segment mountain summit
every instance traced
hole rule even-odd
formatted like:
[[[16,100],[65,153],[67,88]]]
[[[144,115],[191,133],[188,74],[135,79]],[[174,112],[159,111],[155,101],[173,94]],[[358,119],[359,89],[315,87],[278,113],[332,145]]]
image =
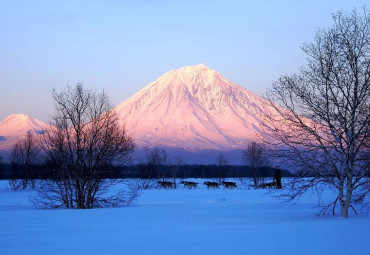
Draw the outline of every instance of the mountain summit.
[[[211,150],[230,150],[244,148],[247,142],[255,138],[260,125],[259,112],[267,110],[267,104],[265,99],[223,77],[220,73],[201,64],[194,66],[187,66],[177,70],[171,70],[127,100],[116,107],[121,120],[133,135],[135,140],[139,146],[154,146],[180,148],[188,151]]]
[[[0,122],[0,150],[10,150],[19,137],[23,137],[29,132],[33,132],[36,134],[40,134],[44,133],[48,126],[47,124],[41,121],[34,119],[29,116],[25,114],[12,114]]]

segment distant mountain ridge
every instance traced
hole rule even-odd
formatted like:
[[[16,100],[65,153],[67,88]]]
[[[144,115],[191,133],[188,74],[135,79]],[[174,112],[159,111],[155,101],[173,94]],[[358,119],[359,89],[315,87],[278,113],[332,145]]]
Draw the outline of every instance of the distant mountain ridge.
[[[266,99],[236,84],[224,77],[218,72],[204,65],[200,64],[169,71],[125,101],[115,107],[118,114],[119,120],[133,137],[138,148],[136,157],[143,157],[143,147],[161,147],[166,149],[170,157],[183,156],[186,163],[193,164],[208,164],[213,163],[218,153],[224,153],[230,160],[230,164],[241,164],[241,152],[249,142],[256,139],[262,126],[260,116],[272,110]],[[25,136],[29,131],[41,135],[50,125],[24,114],[14,114],[9,116],[0,123],[0,151],[9,151],[18,138]]]
[[[12,114],[0,122],[0,150],[9,151],[14,143],[20,138],[25,136],[28,132],[32,132],[37,135],[43,134],[47,129],[49,125],[39,120],[32,118],[25,114]]]

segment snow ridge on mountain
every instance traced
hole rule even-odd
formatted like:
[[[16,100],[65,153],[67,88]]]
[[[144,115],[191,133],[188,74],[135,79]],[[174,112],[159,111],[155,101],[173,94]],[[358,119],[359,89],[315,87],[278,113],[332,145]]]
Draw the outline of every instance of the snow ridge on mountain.
[[[268,105],[265,99],[223,77],[220,73],[201,64],[194,66],[189,66],[176,70],[171,70],[127,100],[116,107],[121,121],[132,134],[139,146],[155,146],[180,148],[191,151],[204,150],[228,150],[244,148],[247,142],[256,138],[258,130],[261,126],[260,113],[268,110]]]

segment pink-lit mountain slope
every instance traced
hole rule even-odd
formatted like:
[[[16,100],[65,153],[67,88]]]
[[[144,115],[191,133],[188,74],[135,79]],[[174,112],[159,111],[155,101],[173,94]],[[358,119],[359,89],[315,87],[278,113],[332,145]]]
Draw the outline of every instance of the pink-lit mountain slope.
[[[202,64],[195,66],[189,66],[168,72],[127,100],[116,107],[116,111],[119,113],[120,119],[125,124],[127,129],[132,133],[138,146],[153,146],[179,148],[188,151],[211,150],[220,150],[224,151],[244,148],[249,141],[256,139],[258,129],[261,127],[260,113],[269,110],[265,99],[223,77],[220,73]]]
[[[32,132],[37,135],[43,134],[49,125],[41,121],[34,119],[27,115],[23,114],[12,114],[0,122],[0,150],[9,151],[14,144],[18,138],[24,137],[28,132]]]

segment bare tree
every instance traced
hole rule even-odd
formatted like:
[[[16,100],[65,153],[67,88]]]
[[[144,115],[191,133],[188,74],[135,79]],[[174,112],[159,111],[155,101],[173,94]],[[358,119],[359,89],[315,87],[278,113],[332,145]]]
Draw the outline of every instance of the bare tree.
[[[174,164],[170,166],[171,177],[173,181],[175,189],[177,188],[177,176],[181,169],[184,162],[183,158],[179,156],[176,156],[174,160]]]
[[[153,188],[155,183],[152,171],[152,169],[147,167],[149,166],[147,164],[142,158],[139,163],[136,165],[137,169],[140,180],[140,185],[141,189],[148,189]]]
[[[268,158],[266,146],[264,144],[253,141],[253,142],[249,143],[247,147],[247,149],[242,152],[242,157],[246,165],[250,166],[252,170],[253,180],[254,184],[254,188],[259,186],[263,180],[264,175],[263,171],[263,167],[266,167],[268,164]]]
[[[147,155],[146,153],[147,158],[147,162],[154,170],[157,174],[158,179],[162,179],[163,181],[167,178],[169,177],[169,176],[166,170],[167,170],[168,161],[167,154],[165,150],[157,147],[154,147],[154,148],[147,150]]]
[[[164,168],[167,163],[167,154],[165,150],[157,147],[150,148],[146,147],[145,150],[146,161],[147,167],[152,175],[155,176],[159,179],[161,178],[165,180],[166,176]]]
[[[215,162],[216,168],[217,174],[216,172],[217,178],[217,182],[220,184],[225,181],[227,176],[228,176],[229,168],[228,161],[224,154],[222,153],[220,153],[217,158]]]
[[[123,126],[119,124],[116,112],[110,106],[108,97],[104,92],[97,93],[83,87],[79,82],[75,87],[69,87],[64,91],[59,93],[53,90],[52,94],[54,99],[56,112],[52,119],[52,126],[44,136],[42,143],[43,149],[52,171],[52,177],[45,182],[39,191],[39,196],[35,201],[39,206],[56,208],[60,207],[81,209],[108,206],[118,206],[127,204],[129,199],[121,193],[111,195],[109,188],[119,181],[104,178],[104,174],[112,164],[123,164],[127,162],[130,154],[134,149],[134,143]]]
[[[157,183],[154,179],[156,178],[164,180],[169,177],[166,171],[168,167],[167,162],[168,164],[167,154],[165,150],[158,147],[148,148],[150,147],[145,147],[145,160],[138,165],[138,169],[141,181],[141,185],[143,189],[153,188]]]
[[[313,187],[326,186],[336,190],[337,198],[331,203],[324,204],[323,213],[332,207],[333,212],[338,202],[340,206],[341,216],[347,218],[354,201],[360,201],[369,194],[368,177],[368,166],[365,162],[369,159],[370,108],[370,19],[369,12],[364,8],[362,14],[354,10],[348,15],[338,11],[333,17],[334,26],[326,30],[318,30],[314,42],[305,44],[302,48],[307,55],[308,64],[296,74],[283,76],[276,82],[268,93],[268,97],[274,110],[265,121],[268,131],[280,153],[291,165],[300,170],[300,177],[289,183],[290,193],[284,194],[291,199],[298,198]]]
[[[32,132],[28,132],[26,137],[20,139],[16,142],[12,148],[11,153],[11,174],[10,187],[14,190],[21,188],[26,189],[30,184],[33,189],[35,186],[35,181],[36,177],[35,168],[35,164],[38,163],[39,159],[40,150],[37,143],[36,139]]]

